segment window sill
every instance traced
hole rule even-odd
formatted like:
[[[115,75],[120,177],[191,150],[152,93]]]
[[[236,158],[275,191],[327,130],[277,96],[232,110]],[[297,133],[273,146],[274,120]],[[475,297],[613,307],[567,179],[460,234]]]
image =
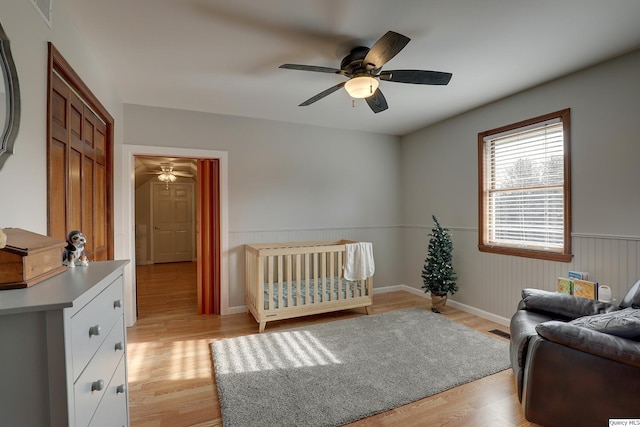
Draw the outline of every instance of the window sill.
[[[514,256],[537,259],[561,262],[571,262],[573,255],[569,253],[564,253],[532,250],[517,248],[513,248],[497,246],[490,246],[479,244],[478,249],[483,252]]]

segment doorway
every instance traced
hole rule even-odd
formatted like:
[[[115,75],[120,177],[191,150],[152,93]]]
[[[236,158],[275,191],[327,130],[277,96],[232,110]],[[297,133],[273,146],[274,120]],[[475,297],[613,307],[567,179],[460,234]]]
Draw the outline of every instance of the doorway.
[[[181,262],[195,262],[197,257],[196,250],[196,203],[195,190],[198,185],[197,163],[195,159],[168,157],[144,156],[135,156],[135,227],[136,249],[136,265]]]
[[[220,314],[220,228],[219,163],[218,159],[204,159],[164,158],[141,156],[136,156],[136,258],[137,270],[139,265],[184,262],[195,262],[196,278],[193,284],[195,299],[195,311],[199,314]],[[197,198],[194,197],[194,183],[197,187]],[[153,282],[144,281],[146,286],[153,286]],[[143,259],[142,253],[150,255],[147,260]],[[196,174],[191,173],[195,167]],[[142,250],[146,247],[152,250]]]
[[[136,321],[136,276],[135,265],[136,261],[135,214],[135,156],[177,157],[199,159],[199,163],[213,163],[218,166],[199,183],[208,188],[212,187],[216,188],[218,217],[216,222],[219,226],[217,237],[214,245],[216,250],[209,259],[217,263],[219,297],[217,301],[221,315],[239,312],[240,308],[230,310],[229,303],[228,238],[228,152],[211,150],[129,145],[124,145],[121,150],[124,173],[120,174],[122,190],[118,194],[123,207],[121,223],[124,230],[131,230],[133,233],[126,233],[117,257],[127,258],[133,262],[125,268],[125,287],[126,297],[132,302],[127,305],[126,321],[128,326],[133,326]],[[209,292],[204,288],[203,293]]]
[[[163,280],[175,283],[179,276],[183,285],[181,302],[187,310],[197,312],[197,278],[195,274],[184,274],[197,271],[195,199],[194,189],[197,185],[197,174],[196,163],[194,159],[148,156],[135,156],[135,242],[137,315],[146,317],[167,314],[167,307],[172,306],[170,301],[162,302],[171,297]],[[141,306],[147,307],[142,311]]]

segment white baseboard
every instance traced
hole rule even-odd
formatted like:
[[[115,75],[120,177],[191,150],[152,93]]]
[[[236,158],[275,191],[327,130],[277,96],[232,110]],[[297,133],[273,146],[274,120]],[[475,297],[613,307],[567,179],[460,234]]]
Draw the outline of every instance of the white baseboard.
[[[380,294],[398,291],[404,291],[409,292],[415,294],[419,296],[424,296],[425,294],[421,291],[417,289],[410,287],[406,285],[391,285],[393,286],[378,287],[374,287],[374,294]]]
[[[237,314],[246,313],[248,312],[246,305],[240,305],[242,306],[237,306],[229,307],[226,312],[225,315]]]
[[[510,319],[487,312],[465,304],[460,303],[450,299],[448,299],[446,304],[449,304],[453,307],[460,310],[477,316],[494,322],[507,327],[510,325]]]
[[[457,309],[497,323],[504,326],[509,326],[511,320],[465,304],[460,303],[448,297],[447,303],[452,307]],[[405,291],[421,297],[428,298],[431,296],[419,289],[405,285],[394,285],[380,288],[374,288],[374,295],[379,294],[397,291]]]
[[[468,305],[457,302],[449,298],[446,303],[457,309],[497,323],[505,326],[509,326],[511,320]],[[404,291],[425,298],[429,298],[429,294],[424,292],[421,290],[405,285],[393,285],[378,288],[374,288],[374,295],[398,291]],[[247,313],[248,310],[245,305],[229,307],[225,315]]]

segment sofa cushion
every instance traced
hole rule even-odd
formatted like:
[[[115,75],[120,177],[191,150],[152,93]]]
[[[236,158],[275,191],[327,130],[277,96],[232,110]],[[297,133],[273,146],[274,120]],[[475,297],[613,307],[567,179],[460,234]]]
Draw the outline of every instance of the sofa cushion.
[[[536,289],[527,288],[522,290],[522,301],[527,310],[532,310],[551,314],[557,317],[561,320],[569,320],[584,316],[599,314],[618,310],[617,306],[613,304],[584,298],[578,297],[572,295]]]
[[[589,316],[580,317],[569,322],[574,325],[590,329],[608,334],[630,339],[636,340],[640,338],[640,309],[628,308],[612,312]]]
[[[640,342],[625,339],[574,325],[568,322],[554,321],[549,321],[537,325],[536,329],[539,335],[548,340],[580,351],[640,368]]]

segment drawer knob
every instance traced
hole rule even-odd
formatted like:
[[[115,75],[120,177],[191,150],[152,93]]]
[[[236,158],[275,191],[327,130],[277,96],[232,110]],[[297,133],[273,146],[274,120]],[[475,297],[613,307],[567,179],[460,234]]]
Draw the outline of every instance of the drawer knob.
[[[104,382],[101,378],[100,380],[93,382],[91,387],[91,391],[100,391],[104,389]]]
[[[100,335],[101,331],[101,327],[99,325],[95,325],[89,328],[89,336],[91,337]]]
[[[117,299],[116,301],[115,299],[113,305],[114,309],[123,307],[122,306],[122,301],[121,299]]]
[[[115,343],[115,349],[116,351],[121,350],[123,350],[123,344],[122,342],[119,342]]]
[[[123,384],[116,386],[116,392],[117,394],[121,393],[125,393],[126,389],[126,386]]]

